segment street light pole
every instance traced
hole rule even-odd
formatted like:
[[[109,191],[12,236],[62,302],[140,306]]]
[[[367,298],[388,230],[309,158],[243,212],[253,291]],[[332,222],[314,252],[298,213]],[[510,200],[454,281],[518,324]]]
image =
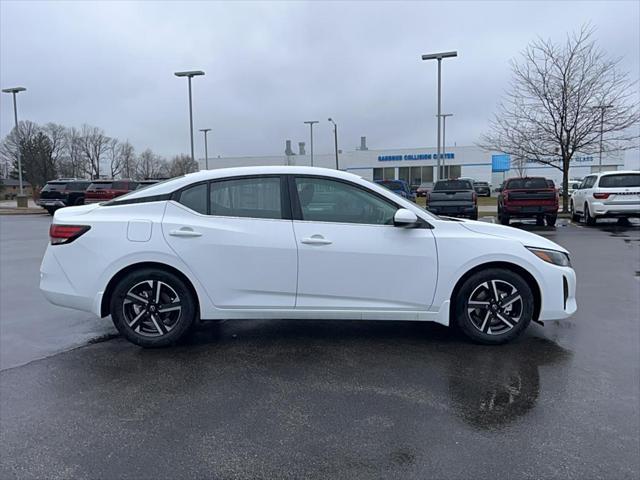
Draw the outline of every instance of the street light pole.
[[[454,115],[449,113],[450,114],[441,114],[443,126],[442,127],[442,143],[443,157],[445,156],[446,156],[446,118]],[[444,157],[442,160],[442,172],[444,175],[445,168],[445,164]]]
[[[333,120],[332,118],[328,118],[328,121],[332,123],[334,127],[334,136],[335,150],[335,154],[336,170],[339,170],[339,164],[338,147],[337,126],[337,125]]]
[[[309,124],[310,128],[310,154],[311,166],[313,166],[314,155],[313,140],[313,125],[317,123],[319,123],[319,121],[305,121],[302,123]]]
[[[601,118],[600,119],[600,130],[599,153],[599,164],[598,173],[602,172],[602,166],[603,144],[604,122],[604,113],[607,108],[612,108],[614,105],[600,105],[592,108],[595,109],[600,109]]]
[[[441,62],[443,58],[456,57],[457,55],[457,51],[452,51],[448,52],[444,52],[422,55],[422,60],[437,60],[438,62],[437,101],[437,170],[436,181],[440,179],[441,175],[440,169],[441,145],[440,141],[441,139],[440,128],[441,106]]]
[[[187,77],[188,79],[189,110],[190,126],[190,133],[191,155],[192,161],[195,161],[194,148],[193,124],[192,105],[192,94],[191,79],[195,76],[201,76],[205,74],[203,71],[183,71],[181,72],[175,72],[174,75],[178,77]]]
[[[205,154],[205,169],[207,170],[209,169],[208,164],[208,148],[207,133],[212,130],[209,128],[205,128],[207,129],[200,129],[200,131],[204,133]]]
[[[17,113],[17,105],[16,96],[18,92],[26,91],[26,88],[22,87],[14,87],[1,90],[4,93],[11,93],[13,98],[14,118],[16,133],[18,140],[18,146],[17,155],[18,165],[19,187],[19,197],[24,197],[23,183],[22,174],[21,151],[20,138],[20,134]]]

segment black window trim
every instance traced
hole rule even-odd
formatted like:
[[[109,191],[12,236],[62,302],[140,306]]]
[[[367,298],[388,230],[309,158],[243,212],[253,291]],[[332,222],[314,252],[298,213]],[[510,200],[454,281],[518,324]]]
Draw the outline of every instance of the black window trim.
[[[202,184],[207,184],[207,212],[203,215],[230,218],[237,218],[261,220],[292,220],[291,207],[291,203],[287,186],[287,182],[285,175],[273,173],[275,174],[261,174],[234,176],[225,177],[200,181],[182,187],[169,194],[167,200],[173,200],[180,204],[180,196],[183,191]],[[211,184],[227,181],[245,180],[254,179],[259,179],[261,178],[279,178],[280,182],[280,202],[281,218],[246,217],[222,215],[212,215],[210,202]]]
[[[308,174],[286,174],[289,187],[288,191],[291,201],[292,219],[299,221],[311,221],[303,218],[298,195],[297,187],[295,182],[296,178],[313,178],[338,182],[357,188],[382,200],[398,209],[405,207],[388,198],[383,195],[364,186],[344,179],[329,176]],[[394,227],[394,225],[343,222],[327,222],[318,220],[313,222],[338,224],[360,226],[366,225],[371,226],[389,226]],[[433,228],[427,221],[418,216],[419,224],[416,228]]]

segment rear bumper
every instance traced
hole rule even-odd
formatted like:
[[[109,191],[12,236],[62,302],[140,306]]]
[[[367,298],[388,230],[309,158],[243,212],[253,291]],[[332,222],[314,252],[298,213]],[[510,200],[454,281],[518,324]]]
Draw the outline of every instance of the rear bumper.
[[[474,215],[477,211],[477,205],[428,205],[427,207],[428,211],[438,215],[453,215],[470,216]]]
[[[601,218],[604,217],[640,217],[640,203],[625,204],[609,204],[597,201],[593,201],[591,205],[592,216]]]
[[[73,286],[56,258],[52,248],[59,248],[49,246],[46,251],[40,269],[40,290],[48,301],[56,305],[85,311],[94,313],[94,298],[80,294]]]
[[[516,205],[518,206],[510,205],[503,205],[502,209],[504,213],[508,214],[509,216],[516,217],[530,217],[542,214],[547,215],[557,215],[558,211],[558,205],[544,206]]]

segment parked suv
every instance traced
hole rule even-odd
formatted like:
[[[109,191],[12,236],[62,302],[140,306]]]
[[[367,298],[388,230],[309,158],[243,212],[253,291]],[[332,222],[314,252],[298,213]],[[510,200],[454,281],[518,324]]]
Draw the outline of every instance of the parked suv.
[[[570,207],[573,221],[577,221],[581,219],[588,225],[595,225],[597,218],[621,218],[640,217],[640,171],[610,171],[587,176],[571,196]]]
[[[66,179],[61,179],[48,182],[41,191],[39,200],[36,203],[47,210],[51,216],[59,208],[69,206],[84,205],[85,191],[91,182],[86,180]]]
[[[128,179],[121,180],[94,180],[86,190],[85,199],[85,204],[103,202],[108,201],[125,194],[137,188],[138,182]]]
[[[473,184],[475,190],[478,196],[483,196],[490,197],[491,195],[491,188],[488,182],[478,181],[474,181]]]
[[[498,196],[498,218],[503,225],[509,225],[511,218],[535,218],[538,225],[543,225],[546,219],[547,226],[552,226],[556,224],[559,202],[558,192],[552,180],[541,177],[526,177],[524,178],[514,178],[506,180]]]

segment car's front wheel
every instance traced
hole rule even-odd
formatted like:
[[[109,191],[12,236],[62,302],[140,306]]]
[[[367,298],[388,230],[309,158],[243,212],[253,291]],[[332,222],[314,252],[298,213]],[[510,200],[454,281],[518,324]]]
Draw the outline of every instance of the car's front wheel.
[[[463,284],[454,300],[454,319],[462,331],[473,341],[485,344],[500,344],[510,341],[522,333],[526,329],[533,317],[534,311],[534,299],[531,289],[525,280],[517,273],[504,269],[490,269],[472,274]]]
[[[174,344],[187,334],[195,323],[197,312],[196,301],[191,291],[182,279],[171,273],[157,269],[142,269],[127,274],[116,286],[111,299],[111,313],[114,324],[120,333],[131,342],[143,347],[162,347]]]

